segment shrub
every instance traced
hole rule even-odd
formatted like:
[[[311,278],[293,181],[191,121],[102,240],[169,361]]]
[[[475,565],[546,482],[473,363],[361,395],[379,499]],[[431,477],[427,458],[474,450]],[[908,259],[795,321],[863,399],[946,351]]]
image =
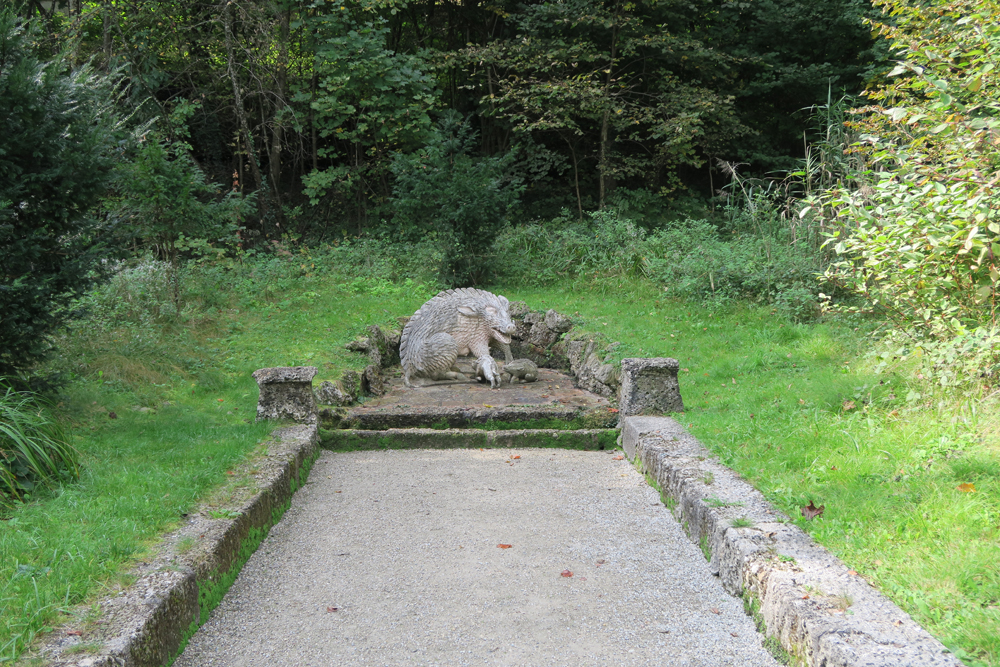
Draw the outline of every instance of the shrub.
[[[20,26],[11,9],[0,9],[0,160],[0,302],[0,377],[28,369],[48,352],[50,334],[76,314],[68,305],[91,285],[102,251],[99,244],[101,227],[89,213],[104,192],[117,148],[114,82],[85,67],[71,72],[66,61],[44,62],[31,52],[32,32]]]
[[[68,438],[59,425],[47,416],[37,403],[36,397],[29,393],[20,393],[6,387],[0,397],[0,505],[9,505],[11,500],[28,499],[38,484],[46,484],[59,479],[78,477],[77,453],[69,443]]]
[[[497,234],[504,224],[510,211],[517,205],[523,186],[509,175],[514,153],[496,157],[474,157],[469,154],[475,146],[476,134],[456,111],[444,114],[429,144],[414,154],[399,154],[392,167],[396,180],[390,205],[394,213],[393,226],[406,238],[418,238],[434,233],[445,251],[441,280],[451,288],[486,283],[492,265],[489,250]]]

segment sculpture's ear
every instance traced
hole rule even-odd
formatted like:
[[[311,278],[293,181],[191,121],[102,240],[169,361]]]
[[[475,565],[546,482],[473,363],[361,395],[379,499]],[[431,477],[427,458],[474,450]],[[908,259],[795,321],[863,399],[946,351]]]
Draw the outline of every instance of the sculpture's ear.
[[[463,315],[470,317],[476,317],[478,314],[474,308],[467,306],[458,306],[458,312]]]
[[[494,318],[496,318],[498,313],[497,309],[495,307],[487,305],[485,309],[488,315]]]
[[[500,301],[505,308],[509,308],[509,302],[507,298],[501,295],[497,295]]]

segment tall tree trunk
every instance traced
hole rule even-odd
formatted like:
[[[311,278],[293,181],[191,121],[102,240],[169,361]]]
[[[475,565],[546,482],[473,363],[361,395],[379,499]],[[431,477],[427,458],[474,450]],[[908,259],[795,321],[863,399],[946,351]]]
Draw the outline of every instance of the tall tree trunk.
[[[231,0],[223,0],[222,12],[227,58],[227,72],[231,80],[234,97],[234,105],[244,146],[254,179],[257,191],[264,195],[264,182],[257,159],[253,138],[248,125],[236,66],[233,42],[232,14],[230,8]],[[260,203],[262,218],[266,208],[266,197],[261,195]]]
[[[610,60],[606,75],[604,91],[604,111],[601,128],[599,159],[599,208],[604,209],[606,196],[610,194],[609,159],[610,148],[609,143],[609,125],[611,110],[611,88],[617,52],[618,26],[617,22],[619,8],[616,4],[612,30]]]
[[[110,63],[112,52],[111,14],[113,7],[111,0],[105,0],[103,11],[103,36],[102,49],[106,66]]]
[[[578,215],[581,222],[583,221],[582,199],[580,191],[579,183],[578,162],[574,146],[570,140],[564,137],[565,140],[570,150],[573,165],[574,185],[578,208]]]
[[[268,159],[271,182],[275,195],[275,200],[280,207],[281,197],[280,193],[281,175],[281,156],[283,140],[283,127],[278,117],[280,112],[286,103],[287,73],[289,50],[289,37],[290,9],[284,9],[279,12],[279,33],[278,58],[276,76],[276,97],[275,112],[272,118],[272,140]]]

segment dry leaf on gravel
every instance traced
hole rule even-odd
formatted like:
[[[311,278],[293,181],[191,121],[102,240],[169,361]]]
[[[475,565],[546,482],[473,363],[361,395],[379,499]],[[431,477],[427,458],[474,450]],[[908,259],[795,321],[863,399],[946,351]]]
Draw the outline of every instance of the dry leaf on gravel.
[[[825,505],[815,506],[812,499],[808,505],[801,508],[801,513],[806,519],[811,520],[818,516],[822,515],[825,509]]]
[[[562,577],[571,577],[573,576],[573,572],[567,569],[565,570],[564,570],[560,573]]]
[[[619,455],[614,456],[612,460],[623,460],[624,458],[624,456],[619,454]]]
[[[721,610],[717,608],[714,607],[710,609],[711,612],[715,614],[721,614]]]
[[[498,544],[497,547],[501,549],[507,549],[512,548],[512,545],[510,544]]]
[[[335,612],[339,611],[339,608],[337,607],[327,607],[327,612]]]

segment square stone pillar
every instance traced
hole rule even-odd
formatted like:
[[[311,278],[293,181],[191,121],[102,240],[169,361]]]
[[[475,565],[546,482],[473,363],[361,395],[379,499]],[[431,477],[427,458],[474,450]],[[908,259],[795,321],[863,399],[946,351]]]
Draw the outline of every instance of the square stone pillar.
[[[619,407],[621,416],[642,415],[660,415],[684,410],[679,388],[678,378],[679,362],[672,358],[627,358],[622,360],[621,369],[621,382],[619,390]]]
[[[259,369],[252,374],[260,389],[260,395],[257,408],[257,421],[266,419],[283,420],[289,419],[301,423],[316,423],[318,419],[317,406],[312,387],[312,380],[317,372],[317,367],[279,367]]]

